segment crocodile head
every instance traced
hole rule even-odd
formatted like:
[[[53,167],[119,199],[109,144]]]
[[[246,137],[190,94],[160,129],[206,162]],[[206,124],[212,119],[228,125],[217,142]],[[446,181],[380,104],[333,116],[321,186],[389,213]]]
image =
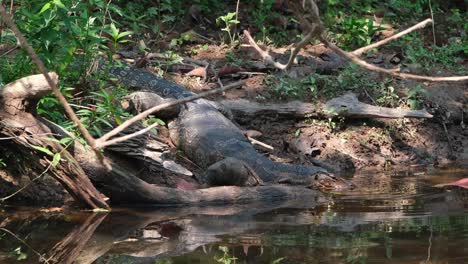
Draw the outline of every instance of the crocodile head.
[[[331,174],[327,172],[318,172],[312,176],[313,178],[312,182],[309,186],[310,188],[317,189],[328,192],[332,191],[344,191],[351,190],[356,188],[356,185],[350,181],[338,176]]]

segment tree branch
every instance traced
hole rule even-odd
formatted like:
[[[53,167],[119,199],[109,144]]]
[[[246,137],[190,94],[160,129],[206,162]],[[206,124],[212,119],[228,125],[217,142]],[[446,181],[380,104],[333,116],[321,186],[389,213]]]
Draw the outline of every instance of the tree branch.
[[[424,28],[426,25],[432,23],[433,19],[427,19],[409,28],[398,33],[387,38],[377,42],[361,48],[354,50],[354,51],[350,53],[357,56],[359,56],[363,53],[371,49],[376,48],[385,44],[391,41],[401,37],[418,29]]]
[[[242,80],[225,86],[188,97],[176,100],[159,105],[153,107],[127,120],[117,127],[107,133],[100,138],[96,140],[96,148],[100,149],[104,147],[118,142],[123,141],[122,137],[112,139],[112,141],[108,141],[111,137],[115,136],[134,123],[141,120],[154,113],[175,105],[186,103],[192,101],[214,94],[226,91],[243,85],[246,82]],[[138,132],[137,132],[124,136],[124,141],[142,134]],[[151,126],[145,129],[145,133],[149,129]]]
[[[407,79],[411,79],[429,81],[437,82],[444,81],[464,81],[468,80],[468,76],[460,76],[438,77],[428,76],[411,74],[398,72],[398,70],[392,69],[387,69],[376,66],[368,63],[360,59],[356,56],[343,50],[331,43],[323,37],[319,40],[323,43],[328,47],[339,55],[348,60],[349,60],[362,67],[372,71],[383,73],[393,76]]]

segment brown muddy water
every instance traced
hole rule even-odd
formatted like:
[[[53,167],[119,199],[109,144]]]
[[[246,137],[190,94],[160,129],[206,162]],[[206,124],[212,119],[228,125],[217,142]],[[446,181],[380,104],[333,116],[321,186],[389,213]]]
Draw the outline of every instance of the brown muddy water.
[[[468,177],[468,167],[441,170],[429,169],[401,172],[371,172],[358,174],[352,177],[360,188],[350,193],[336,194],[332,202],[318,204],[314,201],[291,201],[280,203],[258,204],[217,207],[115,209],[112,213],[43,213],[22,208],[6,208],[0,215],[0,263],[116,263],[120,264],[135,263],[161,264],[224,263],[228,264],[239,263],[411,263],[468,263],[468,190],[458,188],[444,189],[431,187],[436,184]]]

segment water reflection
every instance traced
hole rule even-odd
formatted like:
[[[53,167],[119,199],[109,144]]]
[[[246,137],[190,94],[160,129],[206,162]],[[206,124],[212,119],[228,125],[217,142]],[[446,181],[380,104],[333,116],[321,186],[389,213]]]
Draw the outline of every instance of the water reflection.
[[[219,207],[156,209],[143,208],[135,209],[118,209],[109,214],[76,213],[71,215],[56,214],[20,213],[5,213],[1,216],[0,227],[12,233],[0,230],[0,263],[174,263],[224,263],[236,257],[235,263],[305,263],[468,263],[468,191],[459,189],[446,190],[430,187],[442,178],[449,180],[463,177],[467,170],[444,174],[438,171],[420,173],[368,174],[356,175],[355,180],[363,187],[352,193],[340,194],[335,202],[319,204],[304,201]]]

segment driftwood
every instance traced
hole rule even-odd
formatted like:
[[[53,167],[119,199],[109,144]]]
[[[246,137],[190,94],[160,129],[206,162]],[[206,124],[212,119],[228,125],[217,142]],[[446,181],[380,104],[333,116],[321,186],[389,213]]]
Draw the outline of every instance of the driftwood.
[[[243,99],[231,100],[223,100],[220,103],[233,112],[234,116],[239,117],[247,116],[248,117],[255,117],[260,115],[281,116],[285,116],[299,118],[306,116],[313,117],[326,117],[341,116],[349,118],[433,118],[426,110],[415,110],[397,109],[375,106],[359,102],[356,95],[349,93],[331,100],[324,104],[307,103],[296,101],[280,104],[261,104]]]
[[[78,201],[89,208],[108,208],[105,198],[93,185],[70,153],[59,144],[53,141],[47,140],[47,137],[51,137],[52,133],[48,127],[35,116],[35,112],[37,101],[43,96],[50,93],[51,89],[45,79],[42,75],[36,75],[23,78],[0,88],[0,137],[6,137],[10,138],[17,148],[18,154],[21,154],[23,159],[30,162],[29,166],[35,171],[39,173],[49,169],[49,174],[62,184],[65,189]],[[43,151],[39,151],[37,147],[47,148],[53,154],[60,153],[61,159],[55,166],[50,165],[54,158]],[[58,78],[55,73],[50,73],[56,83]]]

